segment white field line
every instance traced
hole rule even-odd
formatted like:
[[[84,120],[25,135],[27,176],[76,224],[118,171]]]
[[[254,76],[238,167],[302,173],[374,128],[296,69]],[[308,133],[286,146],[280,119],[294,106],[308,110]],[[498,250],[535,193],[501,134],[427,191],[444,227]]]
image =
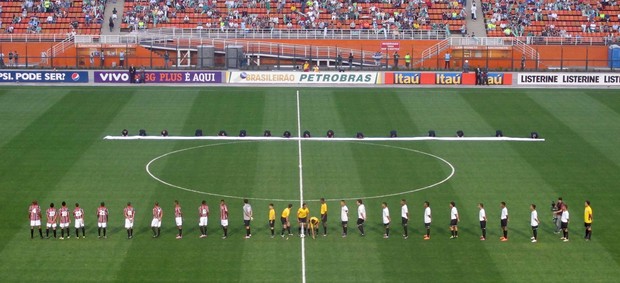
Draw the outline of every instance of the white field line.
[[[297,133],[299,165],[299,182],[300,204],[300,208],[304,202],[303,191],[303,175],[302,150],[301,127],[300,104],[300,100],[299,89],[296,93],[297,117]],[[302,283],[306,283],[306,275],[305,252],[305,245],[304,228],[301,231],[301,259]]]
[[[300,145],[300,140],[307,141],[321,141],[326,142],[330,141],[334,142],[339,141],[345,141],[352,142],[357,141],[361,142],[376,141],[459,141],[463,142],[468,141],[507,141],[530,142],[543,142],[546,140],[539,138],[539,139],[512,137],[464,137],[460,138],[456,137],[398,137],[395,138],[383,137],[349,138],[336,138],[318,137],[304,138],[300,136],[300,129],[298,129],[298,137],[289,137],[291,138],[279,137],[247,136],[246,137],[230,136],[143,136],[105,136],[103,140],[206,140],[229,141],[298,141]]]

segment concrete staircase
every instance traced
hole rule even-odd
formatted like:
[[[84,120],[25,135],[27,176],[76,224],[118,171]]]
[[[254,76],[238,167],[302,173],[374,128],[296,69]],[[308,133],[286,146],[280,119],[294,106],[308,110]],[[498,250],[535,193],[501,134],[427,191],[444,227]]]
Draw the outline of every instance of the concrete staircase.
[[[468,5],[466,9],[468,16],[466,21],[467,29],[467,36],[483,37],[487,36],[486,30],[484,22],[484,15],[482,9],[482,4],[480,0],[469,0],[467,4]],[[472,2],[476,3],[476,10],[477,20],[475,21],[471,19],[471,12]]]
[[[104,22],[101,29],[101,35],[118,35],[122,34],[121,29],[122,18],[124,6],[124,0],[107,0],[104,16]],[[109,25],[109,20],[112,16],[115,8],[117,12],[117,18],[115,22],[114,21],[115,25],[112,31],[110,30]]]

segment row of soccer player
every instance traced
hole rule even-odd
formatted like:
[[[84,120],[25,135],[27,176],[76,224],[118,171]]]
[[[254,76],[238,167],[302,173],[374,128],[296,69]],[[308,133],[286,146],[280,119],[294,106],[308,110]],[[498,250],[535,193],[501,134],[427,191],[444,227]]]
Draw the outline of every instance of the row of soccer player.
[[[79,240],[79,231],[82,230],[82,238],[85,238],[84,211],[77,202],[71,214],[64,200],[61,207],[57,210],[52,202],[46,211],[47,223],[46,238],[49,238],[50,227],[53,232],[53,238],[57,237],[56,229],[58,222],[61,232],[60,239],[70,238],[69,227],[72,215],[74,219],[75,235]],[[319,231],[319,224],[322,224],[323,236],[327,236],[328,207],[325,198],[320,199],[320,218],[310,216],[310,211],[306,203],[299,208],[296,215],[299,226],[299,233],[300,237],[310,234],[315,238]],[[568,227],[570,216],[567,205],[559,198],[557,203],[552,203],[554,219],[558,219],[559,224],[556,233],[563,232],[562,240],[567,242],[569,238]],[[34,238],[34,229],[38,228],[40,237],[44,238],[41,227],[42,211],[35,199],[29,207],[28,215],[31,229],[31,238]],[[107,225],[109,212],[103,201],[96,211],[98,231],[98,237],[107,238]],[[207,226],[210,213],[208,204],[203,200],[198,209],[198,223],[200,230],[200,238],[207,237]],[[151,224],[154,239],[160,236],[163,214],[163,210],[156,201],[152,210],[153,218]],[[254,218],[253,210],[248,199],[243,199],[243,219],[246,232],[246,240],[251,237],[251,222]],[[130,202],[123,210],[128,239],[133,239],[133,229],[136,212]],[[281,237],[287,237],[293,235],[291,231],[291,223],[289,219],[293,205],[289,203],[281,214]],[[450,223],[451,239],[458,239],[458,226],[460,218],[455,202],[450,202]],[[508,241],[508,224],[509,218],[508,209],[505,202],[500,202],[500,225],[503,234],[500,241]],[[365,206],[359,198],[356,202],[357,208],[357,219],[356,224],[361,236],[365,236],[364,225],[367,216]],[[383,238],[390,238],[390,225],[392,221],[388,204],[384,201],[381,205],[382,221],[384,228]],[[422,239],[430,240],[431,223],[433,219],[429,202],[425,201],[423,205],[423,219],[426,232]],[[340,200],[340,220],[342,228],[342,237],[346,237],[348,233],[349,211],[345,200]],[[220,215],[220,224],[223,230],[223,239],[228,238],[228,207],[225,201],[221,200],[219,205]],[[177,239],[183,239],[183,219],[184,215],[179,201],[175,200],[174,213],[176,225],[178,229]],[[540,223],[535,204],[530,204],[530,220],[532,231],[532,242],[537,242],[538,238],[537,230]],[[402,199],[400,203],[401,213],[401,224],[403,228],[403,238],[407,239],[409,235],[408,228],[409,212],[406,200]],[[585,225],[585,240],[591,240],[592,209],[589,201],[585,201],[584,221]],[[487,217],[483,203],[478,203],[481,233],[480,240],[486,240],[486,231]],[[276,211],[273,204],[269,204],[268,213],[268,224],[270,229],[271,237],[275,236]]]

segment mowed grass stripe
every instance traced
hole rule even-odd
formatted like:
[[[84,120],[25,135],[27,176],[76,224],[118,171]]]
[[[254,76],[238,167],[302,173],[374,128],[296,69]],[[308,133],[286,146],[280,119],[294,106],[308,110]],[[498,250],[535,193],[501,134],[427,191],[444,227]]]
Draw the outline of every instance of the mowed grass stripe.
[[[571,232],[573,243],[567,248],[576,251],[584,250],[593,251],[600,255],[596,260],[603,266],[613,258],[609,250],[593,242],[586,244],[582,242],[583,232],[582,224],[583,201],[587,198],[595,200],[604,211],[608,201],[602,201],[607,197],[598,195],[597,191],[588,189],[586,183],[604,181],[606,176],[600,175],[599,169],[615,171],[615,165],[601,155],[566,124],[555,118],[556,113],[545,109],[532,99],[527,98],[537,92],[532,93],[527,96],[520,92],[511,97],[501,99],[507,105],[515,105],[517,101],[522,109],[504,107],[502,116],[488,116],[489,123],[522,123],[522,120],[508,121],[515,118],[520,110],[526,109],[531,117],[537,117],[539,127],[549,140],[543,145],[534,147],[524,144],[510,144],[513,149],[521,155],[521,160],[527,162],[535,174],[525,174],[512,171],[512,180],[523,180],[522,186],[505,187],[506,191],[516,191],[512,196],[516,203],[520,203],[518,210],[512,207],[512,219],[527,219],[527,198],[538,205],[539,217],[542,222],[539,229],[540,245],[534,246],[526,242],[520,243],[521,250],[515,250],[515,246],[502,248],[503,251],[517,254],[526,261],[554,260],[549,255],[554,249],[565,244],[558,241],[559,236],[552,234],[553,224],[549,222],[550,215],[544,201],[555,199],[554,193],[564,198],[570,206],[572,219]],[[514,268],[502,265],[502,272],[507,278],[528,276],[529,280],[543,280],[548,277],[548,268],[544,265],[530,266],[530,272],[524,275]],[[616,276],[617,269],[585,270],[581,268],[582,262],[577,256],[572,257],[572,253],[568,253],[566,264],[571,267],[567,270],[578,270],[582,273],[592,271],[591,277],[596,277],[596,273],[603,273]],[[592,173],[596,176],[589,177],[590,172],[580,175],[584,167],[578,164],[590,158],[607,163],[601,168],[595,168]],[[496,99],[490,96],[480,98],[484,103],[470,99],[471,105],[481,112],[488,112],[487,106]],[[511,234],[524,234],[527,239],[529,222],[521,221],[511,225]],[[497,254],[498,261],[508,260],[505,255]],[[580,152],[574,152],[571,148],[581,148]],[[609,220],[600,219],[602,223]],[[607,238],[604,234],[598,237]],[[569,99],[567,96],[559,99]]]
[[[27,189],[30,193],[28,197],[11,194],[13,201],[3,207],[2,212],[8,216],[11,212],[24,211],[33,195],[38,199],[44,209],[49,206],[49,195],[55,195],[59,185],[83,155],[97,140],[103,129],[127,101],[130,96],[107,96],[104,91],[88,99],[82,91],[72,89],[66,95],[2,148],[1,152],[15,152],[19,148],[26,146],[30,149],[24,154],[2,158],[3,162],[1,170],[11,176],[3,186],[19,189]],[[38,278],[34,269],[48,273],[64,269],[68,273],[76,267],[69,262],[51,262],[45,258],[60,258],[64,256],[61,246],[46,247],[48,243],[39,240],[33,241],[27,240],[27,221],[22,217],[8,218],[9,227],[22,227],[1,235],[8,237],[3,240],[2,255],[3,269],[17,263],[18,269],[3,270],[2,274],[12,274],[8,278],[24,280],[26,276],[33,276],[32,279]],[[81,266],[92,264],[91,269],[104,271],[108,268],[104,265],[97,265],[100,259],[90,257],[92,259],[83,261]],[[47,257],[37,256],[36,255],[15,257],[14,254],[23,254],[26,249],[33,253],[40,252],[43,246],[48,252]],[[105,276],[103,272],[99,272],[96,278],[101,278]],[[6,190],[2,194],[10,194],[12,190]],[[11,259],[11,264],[4,262]],[[21,265],[15,261],[22,261]]]

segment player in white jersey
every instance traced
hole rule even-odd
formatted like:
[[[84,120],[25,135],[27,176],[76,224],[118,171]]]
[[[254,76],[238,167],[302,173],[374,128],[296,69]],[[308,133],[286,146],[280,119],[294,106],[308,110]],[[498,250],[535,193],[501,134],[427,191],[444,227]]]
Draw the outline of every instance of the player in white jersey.
[[[207,229],[209,212],[209,208],[205,200],[204,199],[198,209],[199,215],[199,226],[201,234],[199,238],[203,238],[207,237]]]
[[[98,238],[101,238],[101,233],[103,229],[103,238],[107,238],[106,232],[107,228],[108,214],[108,210],[105,206],[104,202],[101,202],[100,206],[97,210],[96,217],[97,215],[98,221]]]
[[[34,230],[36,226],[39,230],[40,238],[43,239],[43,236],[41,226],[41,209],[36,200],[35,199],[29,207],[28,212],[28,216],[30,221],[31,233],[31,239],[35,238],[34,237]]]
[[[423,217],[424,225],[426,229],[426,234],[425,234],[423,239],[426,240],[430,240],[430,230],[432,219],[431,210],[429,201],[425,201],[424,204],[424,213]]]
[[[84,211],[79,205],[79,203],[75,203],[75,208],[73,212],[75,227],[76,238],[79,239],[79,230],[81,227],[83,238],[85,238],[85,230],[84,215]]]
[[[153,238],[156,238],[160,236],[162,217],[163,219],[163,211],[158,202],[156,201],[152,210],[153,220],[152,218],[151,226],[153,233]]]
[[[482,235],[481,234],[480,240],[482,241],[486,240],[486,226],[487,222],[486,211],[485,211],[483,203],[479,203],[478,207],[479,209],[479,219],[481,231]]]
[[[54,203],[50,203],[50,208],[47,209],[46,213],[47,219],[46,236],[49,240],[49,229],[52,228],[54,237],[55,239],[57,235],[56,231],[58,216],[57,211],[54,207]]]
[[[360,198],[356,202],[358,206],[358,213],[357,226],[361,234],[359,235],[364,236],[365,236],[364,229],[364,223],[366,219],[366,213],[365,206]]]
[[[175,200],[174,215],[175,213],[175,223],[178,229],[178,233],[176,237],[176,239],[182,239],[182,229],[183,217],[181,208],[180,204],[178,200]]]
[[[408,220],[409,218],[408,207],[405,199],[402,199],[401,202],[401,221],[403,228],[404,232],[403,236],[406,240],[408,237]]]
[[[244,225],[246,230],[246,234],[245,238],[248,239],[251,237],[251,229],[250,224],[253,219],[253,211],[248,199],[244,199],[243,202],[244,202],[243,209],[243,215]]]
[[[454,201],[450,202],[450,210],[451,208],[450,217],[450,225],[451,235],[450,239],[454,239],[458,238],[458,223],[460,219],[459,216],[458,211],[457,209]]]
[[[346,205],[345,200],[341,200],[341,223],[343,232],[342,233],[342,237],[346,237],[347,235],[348,229],[347,224],[348,226],[348,208]]]
[[[382,219],[385,231],[383,238],[389,238],[389,232],[391,219],[390,216],[389,209],[386,202],[383,202],[382,205]]]
[[[127,231],[127,238],[132,240],[133,236],[133,228],[135,216],[135,209],[132,207],[131,202],[128,202],[126,207],[124,208],[125,226],[125,227]]]
[[[506,206],[506,203],[502,201],[500,205],[501,209],[500,217],[501,227],[503,234],[503,236],[499,239],[502,241],[508,241],[508,236],[507,238],[508,232],[507,228],[508,220],[508,210]]]
[[[561,228],[563,233],[563,237],[560,239],[567,243],[569,241],[569,237],[568,226],[570,217],[569,216],[568,206],[565,204],[562,208],[562,213],[560,218],[561,224]]]
[[[535,204],[531,204],[530,208],[531,212],[531,226],[533,234],[532,238],[531,236],[531,241],[532,243],[536,243],[537,241],[537,231],[539,224],[538,215],[536,210],[536,206]]]

